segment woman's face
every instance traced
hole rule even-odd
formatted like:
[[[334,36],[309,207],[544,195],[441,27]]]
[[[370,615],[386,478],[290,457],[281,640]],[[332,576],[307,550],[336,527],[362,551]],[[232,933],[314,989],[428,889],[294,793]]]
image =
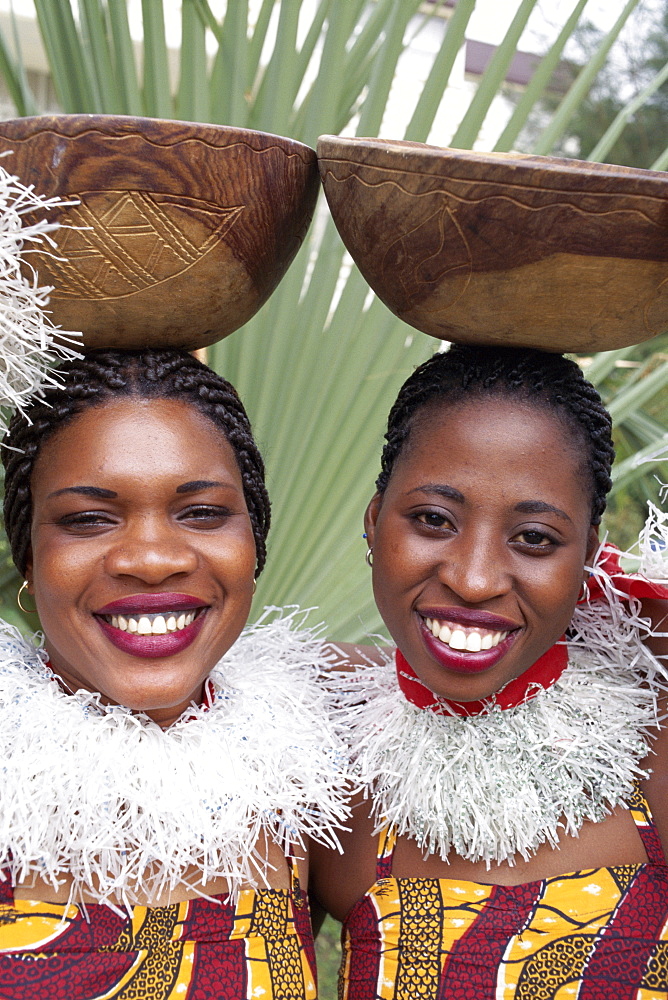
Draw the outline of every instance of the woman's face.
[[[37,606],[52,666],[68,687],[101,692],[107,701],[147,712],[162,725],[170,725],[192,701],[201,701],[204,681],[213,666],[236,640],[249,614],[254,582],[255,544],[235,455],[222,433],[199,410],[178,401],[126,399],[86,410],[44,444],[33,470],[32,552],[27,577]]]
[[[375,495],[366,513],[366,527],[373,554],[373,586],[379,610],[396,644],[422,681],[436,694],[456,700],[475,700],[489,696],[533,664],[566,631],[585,575],[583,565],[594,557],[598,534],[590,523],[591,507],[590,484],[575,442],[562,422],[546,410],[493,398],[448,410],[433,405],[419,413],[383,496]]]

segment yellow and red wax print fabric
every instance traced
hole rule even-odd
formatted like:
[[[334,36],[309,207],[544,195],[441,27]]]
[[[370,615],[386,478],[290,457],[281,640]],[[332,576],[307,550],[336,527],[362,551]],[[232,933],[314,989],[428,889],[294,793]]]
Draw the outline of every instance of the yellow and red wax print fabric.
[[[390,831],[380,838],[376,883],[352,910],[344,926],[340,1000],[668,1000],[668,869],[646,802],[637,788],[630,808],[648,854],[649,863],[578,872],[516,886],[502,886],[446,879],[395,878],[390,874],[395,839]]]
[[[0,884],[0,1000],[176,1000],[239,1000],[258,997],[262,1000],[313,1000],[316,996],[315,965],[308,904],[302,891],[242,890],[236,905],[199,899],[168,906],[133,908],[132,917],[120,917],[105,905],[87,905],[88,920],[76,905],[65,906],[14,899],[7,882]]]

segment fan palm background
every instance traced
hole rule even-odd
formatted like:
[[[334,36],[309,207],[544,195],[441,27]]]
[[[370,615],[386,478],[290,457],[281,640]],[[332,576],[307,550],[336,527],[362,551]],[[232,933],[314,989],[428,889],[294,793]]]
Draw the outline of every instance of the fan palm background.
[[[490,107],[501,91],[517,45],[538,0],[514,0],[515,17],[451,134],[431,134],[476,1],[441,2],[398,0],[228,0],[223,13],[205,0],[77,0],[35,0],[38,25],[62,111],[143,115],[229,124],[283,134],[314,145],[320,133],[379,134],[471,149],[478,140]],[[267,603],[316,606],[332,637],[351,640],[379,628],[364,561],[361,516],[373,489],[386,414],[401,382],[437,345],[390,315],[351,264],[323,205],[299,255],[273,297],[247,326],[209,351],[209,362],[239,387],[266,458],[275,516],[268,566],[257,590],[256,609]],[[645,345],[581,359],[613,412],[618,453],[613,500],[607,522],[614,540],[629,544],[641,522],[644,498],[658,490],[655,474],[668,479],[666,466],[639,463],[666,448],[668,341],[665,336]],[[640,0],[618,1],[619,18],[557,100],[543,101],[570,38],[586,14],[587,0],[575,0],[524,92],[515,95],[515,107],[494,148],[503,151],[529,140],[532,151],[547,154],[564,143],[571,122],[615,52],[615,44]],[[446,11],[451,15],[425,81],[417,86],[403,137],[383,124],[398,63],[411,40]],[[0,42],[0,68],[19,116],[42,112],[31,90],[12,22]],[[591,135],[589,159],[604,160],[626,126],[668,77],[668,66],[661,66],[601,134]],[[14,600],[18,582],[4,543],[0,568],[0,614],[21,624]],[[175,53],[166,44],[166,20],[180,19],[180,42]],[[330,956],[322,954],[323,997],[332,996]],[[142,29],[130,36],[129,7]],[[668,164],[668,150],[645,167]]]

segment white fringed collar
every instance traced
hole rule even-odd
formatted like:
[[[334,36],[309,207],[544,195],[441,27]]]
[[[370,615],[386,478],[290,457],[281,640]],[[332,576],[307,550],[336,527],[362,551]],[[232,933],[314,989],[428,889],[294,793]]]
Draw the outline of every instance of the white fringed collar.
[[[399,688],[393,662],[371,663],[352,675],[340,676],[340,701],[352,728],[353,771],[371,799],[376,832],[389,824],[397,833],[414,839],[425,852],[446,859],[451,850],[470,861],[511,862],[518,856],[528,859],[542,843],[556,844],[562,831],[575,835],[586,820],[601,821],[614,807],[630,800],[634,779],[645,776],[639,765],[648,750],[648,740],[660,719],[659,698],[668,692],[668,672],[640,641],[649,631],[648,623],[639,616],[639,602],[622,600],[598,566],[594,572],[607,597],[576,608],[568,638],[569,665],[555,684],[524,704],[504,710],[490,702],[489,712],[468,717],[438,714],[409,703]],[[665,516],[655,509],[649,552],[656,562],[656,537],[665,545],[668,524]]]
[[[211,674],[213,697],[209,707],[194,708],[165,731],[146,717],[117,706],[102,706],[99,696],[81,692],[67,696],[44,661],[44,654],[5,624],[0,630],[0,766],[2,770],[0,825],[0,864],[17,882],[35,872],[52,885],[65,875],[74,877],[74,901],[84,889],[102,903],[120,897],[126,907],[182,883],[185,871],[195,865],[205,881],[224,875],[233,896],[242,884],[258,882],[257,844],[264,833],[274,838],[287,853],[310,837],[332,845],[346,813],[346,757],[343,745],[329,719],[329,695],[320,680],[329,660],[314,632],[302,629],[303,617],[295,614],[269,620],[249,627]]]

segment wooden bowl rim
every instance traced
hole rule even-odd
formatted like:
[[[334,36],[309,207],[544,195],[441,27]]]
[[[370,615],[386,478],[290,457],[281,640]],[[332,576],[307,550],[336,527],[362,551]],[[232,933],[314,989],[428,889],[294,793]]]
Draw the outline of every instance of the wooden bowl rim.
[[[313,148],[297,140],[276,134],[241,127],[173,119],[164,119],[139,116],[96,114],[55,114],[6,119],[0,122],[0,135],[6,138],[5,132],[15,133],[10,138],[22,142],[44,132],[51,131],[65,138],[77,139],[92,131],[111,138],[127,136],[150,136],[151,143],[168,148],[187,140],[199,139],[216,148],[225,146],[243,140],[259,147],[279,146],[287,153],[297,153],[307,160],[311,160],[317,155]]]
[[[605,180],[609,189],[613,183],[620,193],[631,183],[637,191],[638,184],[647,186],[647,193],[657,195],[656,187],[668,185],[668,172],[588,161],[521,153],[483,152],[439,146],[402,140],[367,137],[345,137],[325,134],[318,138],[317,151],[319,160],[337,159],[364,166],[423,173],[427,175],[450,175],[470,179],[470,168],[474,165],[481,165],[489,169],[490,177],[481,176],[474,178],[479,182],[503,180],[503,176],[516,179],[518,172],[535,175],[538,168],[553,179],[557,178],[585,180],[589,185],[588,193],[597,186],[597,180]]]

